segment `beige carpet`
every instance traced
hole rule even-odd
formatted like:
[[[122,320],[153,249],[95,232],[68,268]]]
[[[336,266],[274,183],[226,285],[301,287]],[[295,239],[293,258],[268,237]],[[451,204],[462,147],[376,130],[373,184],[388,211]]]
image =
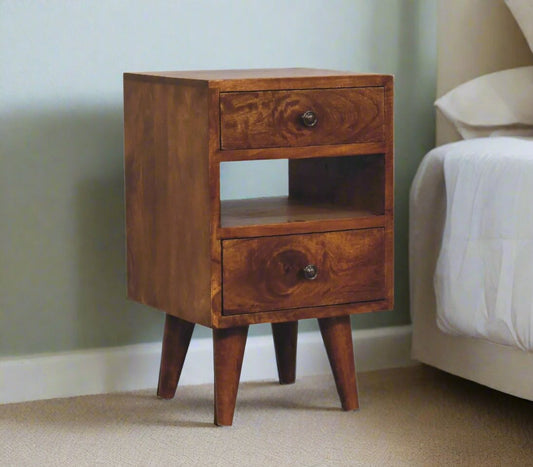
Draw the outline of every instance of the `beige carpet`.
[[[146,391],[83,397],[0,406],[0,466],[51,465],[93,466],[97,465],[138,466],[161,465],[242,466],[294,465],[317,466],[335,465],[402,466],[524,466],[533,465],[533,403],[502,394],[427,367],[408,368],[359,374],[360,411],[347,413],[340,411],[333,381],[329,376],[299,379],[294,386],[280,386],[272,381],[241,384],[234,427],[217,428],[212,425],[212,385],[179,388],[175,400],[162,401],[155,398],[154,391]]]

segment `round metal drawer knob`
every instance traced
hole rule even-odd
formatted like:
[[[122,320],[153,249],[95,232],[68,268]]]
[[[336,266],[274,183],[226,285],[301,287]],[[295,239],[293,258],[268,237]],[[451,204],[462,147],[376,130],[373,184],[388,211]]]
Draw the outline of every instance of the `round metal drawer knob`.
[[[317,124],[318,120],[318,118],[315,112],[309,110],[305,112],[301,115],[301,117],[302,123],[307,127],[313,127]]]
[[[303,272],[305,279],[310,280],[315,280],[318,275],[318,267],[312,264],[309,264],[303,268]]]

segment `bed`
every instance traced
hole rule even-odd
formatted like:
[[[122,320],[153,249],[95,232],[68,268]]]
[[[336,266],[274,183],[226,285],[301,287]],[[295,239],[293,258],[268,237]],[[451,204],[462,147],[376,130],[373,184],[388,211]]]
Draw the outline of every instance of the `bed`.
[[[511,186],[518,177],[528,187],[528,166],[533,173],[533,92],[528,93],[513,84],[507,86],[499,98],[490,100],[487,96],[508,79],[513,83],[522,79],[527,90],[533,71],[533,2],[525,0],[440,0],[438,6],[438,73],[437,92],[439,108],[436,124],[437,148],[424,157],[411,187],[409,227],[411,316],[413,325],[412,357],[416,360],[507,393],[533,401],[533,312],[519,320],[512,316],[508,319],[520,332],[513,334],[504,325],[497,329],[475,323],[475,297],[480,284],[474,281],[461,288],[468,275],[456,264],[466,264],[467,249],[455,248],[449,225],[462,227],[461,217],[452,218],[458,212],[464,216],[479,200],[478,193],[463,202],[454,199],[459,209],[449,207],[450,199],[461,194],[461,189],[451,189],[451,181],[462,180],[462,189],[469,183],[476,183],[481,172],[508,178],[492,179]],[[533,305],[533,284],[527,277],[533,273],[533,258],[516,267],[522,272],[512,279],[519,285],[522,298],[529,293]],[[484,210],[493,205],[503,219],[511,214],[498,204],[499,196],[489,197],[491,201],[483,204]],[[473,163],[466,168],[460,165],[465,159],[467,163],[484,158],[495,164],[488,171]],[[460,252],[464,256],[454,265],[454,253],[448,262],[444,259],[446,251]],[[518,168],[510,171],[500,170],[512,159],[518,159]],[[530,202],[518,221],[528,221]],[[522,107],[514,115],[509,102]],[[463,295],[454,302],[453,295],[459,288]],[[488,301],[494,298],[486,294],[482,297]],[[526,254],[514,255],[524,260]],[[496,228],[505,224],[495,222]],[[499,122],[505,129],[496,128]],[[479,106],[477,99],[484,100]]]

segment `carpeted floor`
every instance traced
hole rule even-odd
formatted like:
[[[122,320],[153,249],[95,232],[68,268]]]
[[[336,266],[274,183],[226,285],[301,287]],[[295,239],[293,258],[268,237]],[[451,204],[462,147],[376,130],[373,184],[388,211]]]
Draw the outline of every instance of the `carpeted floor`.
[[[38,466],[144,466],[155,465],[246,466],[293,465],[316,466],[366,465],[373,466],[533,466],[533,403],[506,395],[427,367],[418,366],[359,374],[360,411],[347,413],[340,411],[334,383],[331,376],[303,378],[290,386],[281,386],[273,381],[241,384],[234,427],[217,428],[212,423],[212,385],[178,388],[177,397],[171,401],[157,400],[153,391],[145,391],[63,399],[0,406],[0,466]]]

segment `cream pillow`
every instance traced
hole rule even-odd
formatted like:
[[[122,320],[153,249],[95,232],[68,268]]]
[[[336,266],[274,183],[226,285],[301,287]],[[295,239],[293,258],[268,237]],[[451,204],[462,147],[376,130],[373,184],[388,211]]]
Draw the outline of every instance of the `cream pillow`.
[[[450,120],[464,139],[488,136],[533,136],[533,65],[496,72],[479,77],[460,85],[438,99],[435,103],[436,107]]]
[[[533,51],[533,0],[505,0],[505,2],[511,11],[522,31],[526,39],[531,50]]]

